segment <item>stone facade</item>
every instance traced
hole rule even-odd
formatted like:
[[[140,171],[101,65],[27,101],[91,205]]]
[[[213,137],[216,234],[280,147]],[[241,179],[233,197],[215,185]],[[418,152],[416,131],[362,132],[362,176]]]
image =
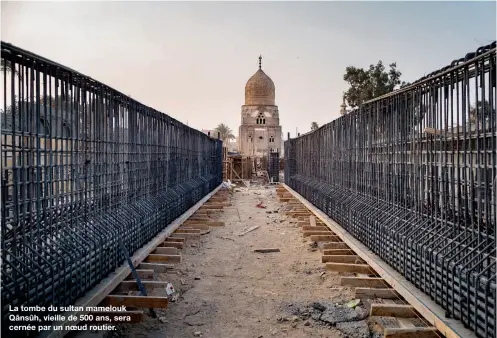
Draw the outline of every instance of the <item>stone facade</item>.
[[[241,109],[241,124],[239,128],[238,146],[241,153],[248,156],[255,156],[259,157],[266,156],[271,151],[281,151],[282,137],[278,108],[275,104],[275,87],[273,81],[262,70],[260,56],[259,61],[259,69],[247,82],[245,89],[245,104]]]

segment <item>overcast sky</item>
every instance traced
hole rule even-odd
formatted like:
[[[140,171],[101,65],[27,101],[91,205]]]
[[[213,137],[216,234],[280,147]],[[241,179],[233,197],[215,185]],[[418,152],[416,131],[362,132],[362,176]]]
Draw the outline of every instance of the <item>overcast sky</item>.
[[[238,134],[241,107],[244,103],[244,85],[257,69],[259,53],[263,55],[263,69],[274,81],[276,88],[276,100],[284,133],[307,132],[313,120],[322,125],[339,116],[342,92],[348,88],[342,77],[347,66],[366,67],[382,59],[386,63],[397,62],[398,69],[403,73],[402,79],[410,82],[496,39],[496,2],[208,2],[10,2],[1,1],[1,39],[75,69],[104,83],[197,129],[211,129],[220,123],[226,123]]]

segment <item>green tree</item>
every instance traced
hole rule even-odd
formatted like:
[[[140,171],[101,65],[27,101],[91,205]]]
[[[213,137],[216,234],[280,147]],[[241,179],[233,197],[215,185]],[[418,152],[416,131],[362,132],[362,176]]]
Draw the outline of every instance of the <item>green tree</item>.
[[[348,83],[350,87],[345,93],[345,99],[350,107],[355,108],[364,102],[388,93],[398,88],[398,86],[405,86],[408,84],[401,81],[400,78],[402,74],[396,67],[396,63],[391,63],[387,71],[381,60],[375,65],[371,64],[368,70],[351,66],[347,67],[343,79]]]
[[[233,131],[226,125],[222,123],[215,128],[215,131],[219,132],[220,136],[220,138],[223,142],[224,143],[232,139],[235,139],[235,136],[233,135]]]
[[[320,126],[316,123],[318,122],[312,122],[311,125],[311,131],[317,130],[319,127]]]
[[[477,121],[477,116],[481,124],[482,119],[487,120],[491,115],[495,115],[496,111],[488,101],[478,101],[476,105],[472,105],[469,112],[469,118],[471,123],[476,123]]]

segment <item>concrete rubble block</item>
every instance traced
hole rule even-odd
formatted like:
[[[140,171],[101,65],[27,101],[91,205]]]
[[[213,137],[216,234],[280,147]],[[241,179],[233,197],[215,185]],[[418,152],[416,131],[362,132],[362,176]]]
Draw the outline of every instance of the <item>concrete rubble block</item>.
[[[330,324],[335,325],[342,322],[356,321],[360,319],[359,313],[355,309],[347,307],[335,306],[337,307],[330,307],[325,311],[321,314],[320,320]]]
[[[368,325],[366,321],[353,321],[351,322],[341,322],[336,324],[336,328],[349,337],[360,338],[368,338],[370,337],[370,333]]]

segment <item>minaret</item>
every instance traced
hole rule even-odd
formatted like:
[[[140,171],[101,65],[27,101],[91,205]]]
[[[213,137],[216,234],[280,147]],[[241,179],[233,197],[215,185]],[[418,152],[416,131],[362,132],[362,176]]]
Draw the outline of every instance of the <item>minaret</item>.
[[[343,102],[340,107],[341,107],[340,112],[341,115],[345,115],[347,114],[345,100],[345,92],[343,95]]]

